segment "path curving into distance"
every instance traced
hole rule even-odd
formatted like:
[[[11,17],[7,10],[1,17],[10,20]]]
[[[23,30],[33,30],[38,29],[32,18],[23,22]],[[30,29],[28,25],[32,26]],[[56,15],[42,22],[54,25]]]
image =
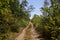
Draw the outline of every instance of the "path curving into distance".
[[[16,38],[15,40],[40,40],[38,37],[39,35],[36,31],[33,25],[33,23],[29,22],[28,26],[27,27],[23,29],[22,33],[17,37]]]

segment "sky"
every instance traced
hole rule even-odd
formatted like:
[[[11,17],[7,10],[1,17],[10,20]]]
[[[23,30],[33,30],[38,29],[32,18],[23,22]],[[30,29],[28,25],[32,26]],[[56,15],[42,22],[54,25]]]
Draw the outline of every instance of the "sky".
[[[41,15],[42,14],[40,10],[40,8],[44,6],[44,0],[27,0],[29,4],[29,5],[33,5],[33,6],[35,9],[30,13],[31,15],[30,19],[31,18],[35,15],[33,14]]]
[[[35,15],[33,14],[41,15],[42,13],[40,8],[44,6],[44,1],[46,0],[27,0],[29,4],[27,5],[33,5],[33,6],[35,9],[30,13],[31,15],[30,19],[31,18]]]

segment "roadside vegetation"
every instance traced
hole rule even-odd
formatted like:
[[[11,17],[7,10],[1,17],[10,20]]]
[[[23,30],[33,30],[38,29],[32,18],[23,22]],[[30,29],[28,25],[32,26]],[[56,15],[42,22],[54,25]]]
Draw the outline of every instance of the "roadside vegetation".
[[[34,15],[33,19],[32,17],[32,22],[33,22],[35,27],[36,27],[37,32],[41,34],[42,32],[42,37],[46,38],[44,39],[47,40],[60,40],[60,3],[59,5],[60,0],[58,3],[57,0],[49,0],[51,1],[51,5],[50,8],[47,1],[44,2],[44,7],[41,8],[41,10],[43,14],[44,15],[37,16],[39,15]]]
[[[20,3],[19,1],[21,0],[0,0],[0,40],[9,40],[10,37],[12,38],[11,35],[13,36],[17,34],[15,33],[18,33],[21,29],[26,27],[29,21],[29,17],[30,15],[28,11],[25,7],[27,7],[27,1],[25,0]],[[15,39],[10,39],[10,40],[14,40]]]

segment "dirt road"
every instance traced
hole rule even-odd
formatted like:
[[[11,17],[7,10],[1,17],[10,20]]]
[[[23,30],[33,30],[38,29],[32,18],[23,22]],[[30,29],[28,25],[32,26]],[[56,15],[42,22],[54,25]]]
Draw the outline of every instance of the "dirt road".
[[[26,32],[26,30],[25,28],[22,32],[15,40],[24,40],[24,36]]]
[[[39,36],[35,29],[34,28],[32,23],[30,21],[28,25],[25,29],[23,29],[22,33],[14,40],[39,40],[41,39],[37,38]]]

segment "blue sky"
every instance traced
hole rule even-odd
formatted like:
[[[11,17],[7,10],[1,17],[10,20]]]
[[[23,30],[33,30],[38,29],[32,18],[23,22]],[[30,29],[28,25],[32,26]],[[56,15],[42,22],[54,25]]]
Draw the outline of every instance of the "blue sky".
[[[44,6],[44,0],[27,0],[29,4],[29,5],[33,5],[35,7],[34,11],[33,11],[30,13],[31,15],[30,19],[31,18],[32,18],[34,14],[41,15],[42,14],[40,10],[40,8]]]
[[[31,14],[31,18],[30,16],[31,19],[34,15],[34,14],[41,15],[42,13],[40,10],[40,8],[44,6],[44,1],[46,0],[27,0],[29,4],[29,5],[33,5],[33,7],[35,7],[34,11],[33,11],[29,14]]]

